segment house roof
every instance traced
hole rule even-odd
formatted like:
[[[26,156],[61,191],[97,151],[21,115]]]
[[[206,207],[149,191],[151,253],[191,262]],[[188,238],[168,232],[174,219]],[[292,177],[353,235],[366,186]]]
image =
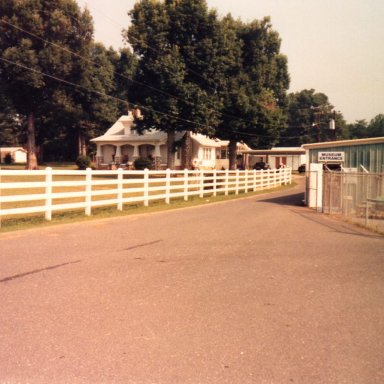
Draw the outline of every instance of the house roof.
[[[303,145],[303,148],[306,149],[327,148],[332,147],[351,146],[369,144],[373,144],[384,143],[384,137],[377,137],[373,138],[366,138],[362,139],[344,140],[339,141],[323,142]]]
[[[202,146],[207,147],[213,147],[218,148],[224,145],[222,141],[218,139],[214,139],[210,138],[207,136],[197,133],[192,133],[190,137]]]
[[[305,155],[305,151],[306,150],[301,147],[275,147],[271,149],[259,150],[249,150],[243,152],[249,154],[254,155]]]
[[[154,129],[150,129],[145,131],[141,134],[136,133],[130,129],[134,120],[132,113],[128,115],[123,115],[106,131],[104,135],[91,139],[91,142],[106,144],[111,143],[111,144],[120,143],[121,145],[133,143],[142,144],[155,144],[153,143],[164,144],[167,142],[167,133],[165,132]],[[211,138],[199,133],[191,133],[191,138],[201,146],[214,148],[227,147],[230,141],[225,141],[215,138]],[[250,149],[245,143],[238,143],[238,149],[242,151]],[[186,131],[179,132],[176,132],[175,141],[179,141],[184,135]],[[126,130],[128,134],[124,134]]]
[[[138,133],[132,134],[132,133],[128,135],[112,133],[111,134],[109,129],[105,134],[96,138],[90,141],[97,142],[134,142],[141,143],[149,141],[154,142],[165,142],[167,138],[167,133],[156,130],[150,130],[146,131],[142,134],[136,134]]]
[[[1,153],[5,153],[4,152],[8,153],[12,153],[18,151],[28,152],[22,147],[1,147],[0,149]]]

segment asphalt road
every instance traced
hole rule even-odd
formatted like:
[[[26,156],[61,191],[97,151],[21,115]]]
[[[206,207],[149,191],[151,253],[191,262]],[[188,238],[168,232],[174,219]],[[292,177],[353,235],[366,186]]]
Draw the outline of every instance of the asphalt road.
[[[0,235],[0,384],[76,384],[80,383],[165,384],[331,383],[382,384],[384,380],[384,237],[339,222],[301,206],[301,189],[297,187],[291,191],[181,210],[53,227]]]

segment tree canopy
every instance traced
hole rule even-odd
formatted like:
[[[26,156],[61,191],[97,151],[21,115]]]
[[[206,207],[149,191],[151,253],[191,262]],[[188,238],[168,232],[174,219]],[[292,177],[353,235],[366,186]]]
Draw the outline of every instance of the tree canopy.
[[[87,140],[102,133],[120,114],[137,105],[142,108],[145,118],[138,126],[138,131],[153,127],[168,133],[169,167],[172,167],[173,153],[179,145],[187,145],[187,138],[182,143],[175,143],[175,133],[188,130],[229,140],[230,168],[236,167],[236,144],[243,141],[255,148],[269,148],[274,145],[295,146],[316,141],[374,136],[383,136],[384,117],[381,113],[369,122],[364,120],[347,125],[341,112],[336,112],[325,94],[310,88],[287,95],[290,80],[287,57],[280,52],[281,38],[273,28],[270,17],[244,22],[229,15],[220,18],[216,11],[208,7],[206,0],[138,0],[130,12],[131,24],[123,33],[130,47],[117,51],[93,40],[93,19],[87,9],[81,9],[75,0],[9,0],[0,2],[0,145],[17,145],[28,141],[28,169],[37,168],[37,154],[56,160],[68,160],[85,153]],[[336,120],[336,132],[329,129],[330,119]]]
[[[127,39],[139,59],[137,78],[140,83],[136,88],[135,101],[141,104],[146,111],[145,126],[153,126],[168,133],[172,149],[172,139],[177,131],[189,130],[217,136],[231,141],[231,166],[235,165],[235,157],[236,141],[248,141],[260,146],[269,146],[277,141],[284,118],[282,107],[285,101],[285,93],[289,84],[286,58],[280,54],[280,38],[272,28],[269,18],[246,24],[234,19],[229,15],[220,19],[214,10],[209,10],[205,0],[168,0],[162,1],[140,0],[130,13],[132,24],[127,33]]]

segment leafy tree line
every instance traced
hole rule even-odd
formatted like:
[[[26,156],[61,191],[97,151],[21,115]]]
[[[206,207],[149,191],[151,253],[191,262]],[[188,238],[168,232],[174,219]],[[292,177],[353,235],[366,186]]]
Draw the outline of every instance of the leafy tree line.
[[[85,153],[89,139],[102,134],[122,114],[127,112],[127,104],[140,106],[146,118],[137,124],[140,131],[154,126],[168,134],[168,153],[172,154],[179,145],[190,146],[190,139],[187,134],[182,143],[175,143],[176,132],[188,130],[222,138],[229,141],[230,167],[236,166],[236,142],[243,141],[256,148],[267,148],[277,144],[285,146],[298,145],[309,142],[383,134],[383,115],[378,116],[369,124],[364,121],[348,126],[340,112],[335,113],[326,95],[308,89],[288,95],[289,81],[287,58],[280,53],[281,40],[268,17],[246,23],[235,19],[230,15],[220,18],[215,10],[209,9],[205,0],[139,0],[129,12],[132,24],[122,33],[132,49],[115,50],[95,41],[93,37],[93,21],[88,9],[82,10],[74,0],[9,0],[0,3],[0,146],[27,144],[29,169],[35,169],[39,160],[72,160]],[[332,117],[336,122],[336,133],[328,129],[328,122]],[[174,156],[168,156],[171,168]]]
[[[23,143],[26,139],[28,154],[28,169],[36,169],[38,150],[46,159],[65,160],[73,159],[85,150],[85,141],[104,131],[106,126],[115,121],[117,115],[122,112],[122,104],[117,101],[119,97],[125,98],[126,91],[121,82],[117,87],[115,76],[116,70],[130,74],[134,65],[133,55],[125,50],[118,53],[93,40],[93,21],[87,9],[81,10],[74,0],[11,0],[0,2],[0,97],[3,101],[0,113],[6,118],[1,119],[2,130],[0,135],[1,145]],[[104,95],[116,96],[115,99]]]
[[[358,121],[352,124],[347,124],[341,112],[336,112],[333,105],[330,104],[327,96],[323,93],[318,93],[313,89],[309,89],[294,93],[288,94],[286,112],[287,120],[286,127],[281,131],[280,145],[287,146],[299,146],[306,143],[346,139],[354,139],[384,136],[384,115],[380,114],[375,117],[369,122],[364,120]],[[333,119],[335,123],[335,130],[330,130],[330,122]]]

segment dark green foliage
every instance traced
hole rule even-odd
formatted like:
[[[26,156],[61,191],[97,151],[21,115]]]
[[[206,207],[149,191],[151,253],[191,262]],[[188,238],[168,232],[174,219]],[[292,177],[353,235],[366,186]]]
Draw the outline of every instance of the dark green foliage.
[[[13,113],[24,117],[24,125],[15,128],[19,132],[24,132],[24,135],[17,134],[13,137],[24,141],[28,137],[29,162],[33,161],[39,147],[48,160],[74,160],[80,154],[85,154],[88,140],[102,133],[126,107],[124,103],[105,95],[117,96],[126,99],[128,86],[122,81],[116,87],[117,79],[116,70],[133,75],[135,58],[124,50],[120,54],[93,41],[93,22],[88,10],[81,10],[75,0],[8,0],[0,2],[0,99],[3,94]],[[10,142],[12,125],[7,124],[7,131],[0,134],[0,140]]]
[[[375,116],[370,122],[367,128],[367,131],[368,137],[384,137],[384,114],[380,114],[376,116]]]
[[[0,3],[0,12],[2,16],[0,27],[0,77],[4,93],[11,101],[17,113],[27,116],[28,120],[27,128],[28,142],[28,168],[33,169],[37,167],[35,137],[37,128],[41,137],[45,136],[44,116],[48,113],[54,114],[59,110],[75,108],[76,103],[73,97],[73,88],[58,81],[54,77],[63,79],[76,84],[80,84],[84,71],[84,64],[79,57],[72,55],[70,51],[78,52],[83,55],[87,55],[88,46],[92,39],[93,30],[92,21],[88,11],[82,12],[74,0],[26,0],[22,1],[8,0]],[[40,125],[36,125],[36,119],[40,119]]]
[[[384,114],[379,114],[372,119],[369,123],[365,120],[359,120],[354,123],[347,126],[347,130],[348,138],[353,139],[357,139],[373,137],[384,137]]]
[[[92,161],[90,157],[82,155],[77,158],[75,163],[80,170],[84,170],[92,166]]]
[[[231,141],[229,148],[230,168],[234,169],[236,165],[236,142],[243,141],[256,148],[268,148],[275,144],[278,140],[281,128],[285,125],[284,112],[281,107],[285,104],[285,93],[289,85],[289,77],[287,69],[287,58],[279,53],[280,47],[280,39],[277,33],[272,28],[269,18],[245,24],[239,21],[235,21],[229,15],[222,20],[223,30],[229,36],[231,57],[230,65],[224,78],[223,87],[218,91],[223,101],[221,121],[216,130],[218,137]]]
[[[127,38],[139,58],[137,80],[154,88],[138,85],[135,90],[135,101],[143,105],[145,113],[144,127],[155,127],[168,133],[169,142],[177,131],[189,130],[215,136],[232,141],[246,141],[260,147],[270,146],[278,140],[279,130],[284,123],[284,115],[281,108],[285,101],[285,93],[289,83],[286,58],[280,54],[280,38],[273,29],[268,18],[247,24],[235,21],[230,15],[220,20],[215,11],[209,10],[205,0],[168,0],[162,1],[140,0],[130,13],[133,25],[127,30]],[[168,158],[172,158],[171,153],[171,144]]]
[[[4,163],[8,165],[12,164],[14,161],[10,153],[7,153],[4,158]]]
[[[348,124],[348,138],[351,139],[359,139],[368,137],[368,133],[367,129],[368,127],[368,123],[364,120],[359,120],[352,124]]]
[[[346,124],[341,113],[334,111],[334,107],[330,103],[328,97],[323,93],[318,93],[313,89],[308,90],[303,90],[299,92],[289,94],[287,100],[286,115],[287,113],[287,126],[283,133],[279,144],[282,146],[300,146],[307,143],[330,141],[337,139],[342,139],[347,138],[346,128]],[[336,130],[330,130],[330,120],[335,119]]]
[[[134,168],[137,170],[152,169],[152,164],[153,166],[152,160],[146,157],[140,157],[134,160]]]

